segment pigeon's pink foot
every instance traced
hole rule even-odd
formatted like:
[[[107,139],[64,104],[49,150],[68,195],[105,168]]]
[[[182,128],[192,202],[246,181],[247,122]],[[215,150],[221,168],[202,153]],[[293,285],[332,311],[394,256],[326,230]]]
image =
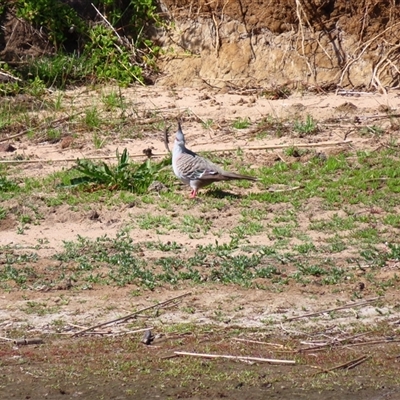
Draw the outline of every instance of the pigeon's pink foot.
[[[194,188],[191,192],[190,196],[189,197],[189,198],[194,199],[196,197],[197,193],[197,192]]]

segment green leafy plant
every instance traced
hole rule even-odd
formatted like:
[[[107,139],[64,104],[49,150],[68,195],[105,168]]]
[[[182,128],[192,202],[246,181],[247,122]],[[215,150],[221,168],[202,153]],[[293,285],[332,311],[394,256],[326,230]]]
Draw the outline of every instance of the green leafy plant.
[[[15,191],[18,187],[18,185],[14,182],[8,179],[7,177],[0,175],[0,192],[11,192]]]
[[[106,108],[106,109],[110,111],[115,109],[116,108],[124,108],[125,104],[121,93],[117,93],[116,91],[111,91],[111,92],[102,96],[102,101]]]
[[[170,160],[167,159],[153,165],[149,159],[137,166],[129,162],[129,155],[126,148],[120,156],[118,149],[116,154],[117,158],[117,165],[110,166],[104,162],[97,164],[89,160],[78,160],[76,169],[85,176],[71,179],[71,185],[92,184],[114,190],[128,190],[137,193],[144,193],[155,179],[157,174]]]
[[[233,127],[236,129],[245,129],[249,127],[250,125],[250,119],[247,117],[243,118],[239,117],[233,123]]]
[[[83,83],[93,76],[93,67],[84,56],[79,56],[75,53],[71,54],[66,54],[60,53],[50,57],[46,57],[46,56],[34,59],[32,62],[22,69],[22,73],[27,76],[32,75],[39,78],[45,86],[63,89],[69,84]]]
[[[85,114],[84,119],[85,124],[89,129],[93,130],[99,127],[101,123],[101,119],[99,111],[96,107],[92,107],[90,108],[85,110]]]
[[[303,121],[296,120],[293,127],[294,131],[295,131],[301,135],[299,136],[313,134],[317,132],[318,132],[318,127],[317,123],[311,115],[307,115],[306,119],[303,123]]]
[[[82,29],[83,25],[82,21],[74,9],[63,2],[51,0],[16,0],[16,8],[17,16],[24,19],[37,27],[43,27],[47,32],[50,39],[57,48],[64,43],[67,37],[65,33],[72,29],[77,30],[79,33]]]
[[[379,137],[380,136],[384,133],[384,129],[382,127],[375,125],[371,125],[373,126],[366,126],[360,129],[360,131],[361,135],[365,136],[366,135],[370,135]]]
[[[208,120],[203,120],[202,123],[202,127],[205,129],[210,129],[214,122],[213,119],[206,119]]]
[[[144,28],[150,24],[157,25],[161,23],[154,0],[133,0],[121,2],[115,2],[108,0],[94,0],[93,4],[101,14],[105,15],[109,24],[94,24],[91,20],[85,21],[79,16],[72,6],[63,1],[45,0],[15,0],[17,16],[32,24],[34,28],[43,30],[57,51],[56,55],[33,60],[19,70],[27,82],[32,75],[44,85],[63,88],[69,83],[85,82],[89,80],[115,80],[121,85],[127,85],[133,82],[144,82],[143,73],[146,68],[156,69],[155,60],[161,50],[144,33]],[[0,90],[14,93],[20,90],[21,84],[0,86]],[[68,41],[68,53],[64,52]]]
[[[101,25],[97,25],[89,32],[90,40],[86,45],[84,50],[92,67],[94,72],[98,79],[108,80],[112,79],[116,80],[119,84],[126,85],[136,81],[143,84],[142,68],[137,64],[131,51],[127,47],[121,46],[118,42],[118,38],[113,31],[106,27]]]

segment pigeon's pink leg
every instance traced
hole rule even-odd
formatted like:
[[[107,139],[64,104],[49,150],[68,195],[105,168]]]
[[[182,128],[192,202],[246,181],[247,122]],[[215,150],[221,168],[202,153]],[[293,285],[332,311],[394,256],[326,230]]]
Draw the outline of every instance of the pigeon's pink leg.
[[[195,189],[194,188],[191,192],[190,196],[189,197],[193,199],[194,198],[195,198],[197,194],[197,190]]]

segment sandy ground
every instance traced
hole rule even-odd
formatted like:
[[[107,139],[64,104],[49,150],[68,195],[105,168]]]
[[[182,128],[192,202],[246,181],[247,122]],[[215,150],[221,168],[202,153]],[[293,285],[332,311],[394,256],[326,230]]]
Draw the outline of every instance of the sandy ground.
[[[281,146],[307,145],[329,154],[345,150],[372,149],[380,147],[380,140],[399,135],[392,128],[398,117],[400,105],[399,92],[392,92],[387,95],[372,93],[313,94],[296,92],[287,99],[272,100],[252,92],[216,91],[210,89],[168,88],[156,87],[122,89],[122,95],[132,118],[155,120],[181,116],[188,146],[195,151],[219,151],[227,153],[240,147],[244,152],[249,163],[257,166],[270,162],[277,154],[283,157]],[[331,293],[322,288],[307,288],[281,293],[235,288],[225,287],[163,288],[134,297],[129,288],[114,288],[100,287],[93,291],[79,292],[60,290],[45,292],[36,290],[2,293],[0,297],[0,328],[23,324],[43,330],[51,326],[51,322],[58,319],[81,324],[111,319],[147,305],[190,291],[192,295],[182,301],[194,305],[196,311],[188,317],[175,309],[165,312],[162,322],[177,322],[190,321],[199,323],[214,322],[213,309],[223,307],[228,323],[251,327],[263,326],[266,318],[278,321],[284,316],[297,315],[302,309],[313,310],[333,307],[338,301],[349,302],[349,294],[345,292]],[[102,218],[90,220],[88,211],[73,212],[66,204],[50,211],[38,225],[31,225],[22,235],[17,232],[15,221],[2,221],[0,245],[29,249],[35,246],[39,237],[48,241],[38,252],[44,263],[57,263],[49,258],[61,249],[64,241],[76,239],[77,235],[93,238],[106,234],[112,237],[125,226],[127,220],[144,211],[125,207],[110,209],[99,203],[97,210]],[[0,153],[2,160],[13,159],[20,154],[33,162],[14,165],[10,170],[13,176],[43,176],[72,166],[76,158],[113,156],[116,149],[127,148],[131,155],[143,160],[142,149],[151,148],[154,154],[162,156],[165,152],[161,129],[143,133],[140,138],[120,139],[110,131],[103,148],[95,149],[91,141],[76,140],[82,144],[62,149],[60,143],[35,143],[23,139],[10,142],[18,149],[15,153]],[[320,133],[303,138],[292,132],[281,137],[272,136],[258,137],[254,132],[254,126],[241,130],[227,129],[236,118],[248,118],[253,122],[268,118],[282,120],[289,125],[296,118],[304,121],[308,114],[318,121]],[[60,115],[79,113],[83,107],[95,103],[96,99],[116,88],[96,90],[81,89],[65,92],[63,99],[64,109]],[[55,313],[44,316],[29,314],[22,311],[29,300],[48,302],[61,305]],[[384,137],[378,139],[373,135],[359,135],[359,125],[380,125],[385,131]],[[174,235],[173,239],[189,248],[212,241],[213,237],[189,240],[187,235]],[[160,236],[150,231],[135,232],[135,240],[170,240],[168,235]],[[380,318],[372,306],[367,305],[361,311],[368,318]],[[233,224],[239,211],[233,209],[227,217]],[[255,244],[265,244],[266,239],[261,236],[253,239]],[[224,218],[220,218],[214,226],[224,228]],[[185,196],[188,190],[178,188]],[[352,312],[344,312],[345,320]],[[208,129],[200,122],[208,122]],[[388,119],[388,110],[394,116]],[[263,190],[257,186],[251,190]],[[186,214],[189,210],[177,210]]]

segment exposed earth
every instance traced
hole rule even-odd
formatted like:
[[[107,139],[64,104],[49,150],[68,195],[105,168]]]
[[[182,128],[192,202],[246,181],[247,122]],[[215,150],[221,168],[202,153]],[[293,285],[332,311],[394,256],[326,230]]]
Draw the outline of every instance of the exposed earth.
[[[0,293],[0,399],[126,399],[130,398],[335,399],[400,399],[399,358],[400,297],[398,288],[399,260],[389,260],[375,276],[377,280],[396,282],[382,291],[368,279],[369,265],[351,265],[349,282],[324,286],[316,275],[308,284],[291,281],[286,285],[262,278],[249,287],[211,282],[165,284],[150,290],[138,284],[125,285],[85,284],[67,277],[60,279],[60,270],[72,271],[75,265],[53,258],[65,250],[65,243],[83,237],[96,240],[104,235],[113,238],[128,227],[133,243],[156,242],[168,247],[174,242],[181,247],[171,256],[192,255],[202,246],[230,243],[232,230],[243,218],[241,201],[252,194],[283,189],[260,184],[222,186],[222,193],[204,188],[197,201],[187,202],[189,189],[178,184],[168,189],[177,193],[176,205],[155,191],[148,194],[145,200],[116,201],[100,192],[96,202],[76,204],[50,204],[50,194],[39,187],[33,197],[6,200],[1,206],[10,211],[0,221],[0,268],[5,268],[8,257],[27,257],[26,265],[45,278],[39,284],[34,278],[23,287],[5,282]],[[165,1],[164,12],[176,20],[177,29],[159,36],[160,43],[173,49],[159,62],[162,70],[154,86],[120,89],[115,87],[75,88],[62,93],[50,92],[41,100],[20,96],[3,100],[18,108],[24,104],[28,121],[51,119],[62,136],[55,141],[43,140],[40,132],[6,139],[21,132],[17,125],[0,133],[0,145],[11,145],[15,150],[2,146],[0,160],[7,165],[7,176],[23,185],[25,177],[41,177],[44,181],[49,175],[72,168],[77,160],[93,157],[113,162],[116,149],[127,149],[134,160],[144,160],[143,150],[151,149],[156,161],[167,155],[162,138],[164,123],[174,132],[176,118],[181,117],[189,148],[195,151],[216,151],[220,161],[228,159],[230,168],[243,167],[249,170],[278,164],[308,163],[311,157],[348,156],[363,151],[374,152],[399,141],[400,96],[398,91],[397,48],[399,7],[392,2],[303,1],[240,2],[201,2]],[[5,26],[1,56],[8,62],[53,51],[36,33],[11,17]],[[77,119],[91,106],[102,109],[102,118],[114,120],[127,115],[138,123],[125,138],[118,131],[100,132],[101,146],[93,131],[76,131]],[[297,232],[306,231],[311,242],[323,245],[329,241],[323,233],[308,228],[315,221],[330,221],[336,214],[343,218],[349,210],[327,210],[320,198],[313,198],[298,214]],[[175,222],[192,216],[211,228],[190,230],[139,225],[143,215],[164,216]],[[296,365],[276,365],[263,362],[176,357],[175,351],[243,356],[296,361]],[[110,324],[87,335],[73,335],[83,329],[127,315],[182,295],[177,301],[120,324]],[[275,217],[288,215],[293,211],[290,203],[259,204],[268,233]],[[334,255],[323,253],[318,257],[331,257],[343,269],[359,250],[353,245]],[[102,100],[110,92],[118,92],[127,106],[123,111],[107,110]],[[293,131],[293,121],[304,121],[310,117],[319,124],[316,134],[306,135]],[[274,245],[276,239],[265,231],[248,237],[249,246]],[[387,251],[386,241],[398,243],[398,225],[384,231],[378,248]],[[142,246],[140,257],[152,261],[166,255],[159,249]],[[355,205],[350,212],[370,215],[385,211]],[[151,328],[156,338],[149,346],[142,343],[143,329]],[[249,119],[249,128],[232,129],[233,121]],[[57,110],[39,105],[54,103],[61,97],[63,106]],[[302,190],[300,182],[288,182],[284,190]],[[222,208],[207,208],[220,195]],[[59,191],[59,177],[54,175],[54,191]],[[21,342],[22,338],[37,339],[38,343]],[[297,238],[291,238],[288,246],[298,245]],[[29,217],[29,223],[21,224],[21,216]],[[114,199],[124,195],[116,191]],[[285,275],[294,272],[288,266]],[[400,202],[394,208],[399,214]]]
[[[341,336],[355,323],[366,327],[383,324],[396,328],[399,318],[399,288],[388,289],[380,300],[378,309],[374,302],[341,311],[331,323],[326,313],[316,318],[307,318],[280,325],[284,319],[310,312],[322,311],[353,302],[353,285],[343,285],[332,291],[327,286],[291,284],[282,290],[247,289],[230,285],[166,285],[149,292],[130,285],[122,288],[94,285],[90,291],[70,283],[57,280],[60,263],[51,257],[62,251],[64,241],[76,240],[78,235],[94,239],[106,234],[111,238],[144,213],[160,214],[160,194],[153,193],[153,204],[110,206],[101,202],[83,208],[64,205],[50,207],[42,203],[47,194],[39,192],[25,204],[12,200],[3,205],[19,214],[36,208],[41,217],[38,223],[30,224],[21,232],[17,218],[11,214],[0,222],[0,245],[10,249],[11,254],[24,254],[34,251],[38,258],[33,267],[39,271],[47,271],[44,284],[22,290],[16,288],[2,293],[0,301],[1,337],[42,337],[45,345],[16,346],[6,341],[2,342],[3,388],[0,398],[9,398],[11,392],[18,398],[80,398],[128,398],[142,398],[146,392],[149,396],[196,398],[227,396],[231,398],[262,398],[266,395],[281,398],[360,398],[360,388],[365,387],[361,398],[396,398],[398,381],[389,371],[397,370],[396,342],[377,345],[373,349],[378,364],[366,363],[343,376],[339,387],[331,386],[329,374],[321,381],[310,383],[310,363],[317,354],[298,355],[304,366],[290,371],[287,384],[278,377],[293,366],[275,366],[263,379],[263,364],[254,364],[250,370],[264,383],[247,386],[234,378],[229,387],[208,382],[206,391],[197,386],[203,379],[190,378],[192,383],[177,386],[140,378],[144,388],[136,383],[122,383],[114,372],[106,383],[98,382],[93,374],[104,361],[97,360],[90,371],[82,372],[81,365],[89,362],[97,345],[108,354],[118,348],[117,358],[133,353],[146,365],[152,359],[171,355],[171,351],[183,349],[198,352],[237,354],[237,344],[232,339],[237,328],[246,339],[265,337],[281,346],[299,346],[302,339],[322,334],[326,337]],[[364,149],[375,150],[390,137],[398,139],[398,131],[391,130],[389,120],[381,121],[387,108],[397,115],[400,103],[397,91],[386,95],[371,93],[350,93],[346,95],[295,93],[286,99],[272,100],[252,94],[184,88],[177,90],[156,87],[123,89],[122,94],[130,110],[139,110],[144,117],[156,109],[160,119],[181,115],[189,147],[196,151],[219,150],[224,158],[235,158],[237,147],[243,149],[243,163],[253,167],[273,164],[282,160],[293,162],[280,146],[317,146],[317,151],[329,155]],[[155,155],[165,153],[162,131],[152,130],[139,137],[126,139],[108,137],[102,149],[95,149],[90,135],[77,136],[69,147],[62,148],[64,143],[33,142],[22,136],[11,142],[17,150],[13,153],[2,153],[2,160],[23,159],[12,163],[8,173],[15,178],[43,176],[71,167],[77,158],[114,156],[116,148],[127,148],[132,156],[144,159],[143,150],[150,147]],[[184,215],[205,216],[212,219],[212,229],[207,233],[196,235],[175,231],[171,233],[156,228],[134,229],[130,234],[136,243],[155,239],[163,243],[178,242],[190,254],[199,246],[215,242],[215,232],[221,232],[217,241],[229,243],[229,228],[240,222],[241,210],[233,204],[222,210],[203,210],[208,193],[205,188],[197,201],[171,207],[167,213],[178,219]],[[77,328],[111,320],[162,301],[191,292],[175,306],[149,317],[149,322],[135,322],[130,330],[152,326],[155,334],[162,333],[162,341],[153,349],[140,344],[141,333],[122,339],[109,339],[105,342],[95,338],[68,338]],[[305,138],[291,132],[282,136],[260,138],[249,129],[232,131],[228,126],[237,117],[258,121],[269,114],[283,121],[294,116],[302,120],[309,114],[320,122],[320,133]],[[73,110],[80,110],[114,88],[102,88],[101,92],[83,89],[65,92],[64,104],[70,103]],[[371,352],[338,349],[330,355],[323,354],[317,363],[326,368]],[[300,218],[306,230],[310,219],[330,218],[318,200],[311,202]],[[354,120],[370,124],[379,121],[389,136],[360,135],[354,128]],[[58,373],[48,375],[48,369],[56,368],[60,354],[71,363],[78,356],[75,378]],[[245,370],[250,367],[232,361],[196,361],[196,368],[234,369]],[[266,220],[287,211],[289,205],[266,205]],[[240,196],[266,190],[257,184],[248,188],[230,188],[231,192]],[[250,236],[250,244],[265,245],[273,243],[265,234]],[[278,354],[256,346],[243,352],[263,357]],[[397,276],[399,265],[395,262],[392,267],[381,271],[384,277]],[[362,299],[375,298],[377,292],[367,284]],[[149,259],[159,256],[159,250],[146,249],[143,256]],[[188,188],[176,186],[179,196],[188,197]],[[385,362],[384,375],[380,375],[374,368]],[[201,121],[213,120],[209,129],[203,129]],[[153,367],[152,377],[163,362],[161,358]],[[184,333],[175,330],[183,324],[189,324]],[[297,389],[292,386],[298,378],[304,382]],[[352,255],[351,247],[338,260]],[[312,240],[320,241],[318,232],[312,233]],[[359,383],[360,374],[369,378]],[[172,334],[165,331],[165,326],[171,326]],[[372,385],[371,374],[378,374]],[[128,375],[138,368],[131,366]],[[386,341],[384,334],[377,339]]]

